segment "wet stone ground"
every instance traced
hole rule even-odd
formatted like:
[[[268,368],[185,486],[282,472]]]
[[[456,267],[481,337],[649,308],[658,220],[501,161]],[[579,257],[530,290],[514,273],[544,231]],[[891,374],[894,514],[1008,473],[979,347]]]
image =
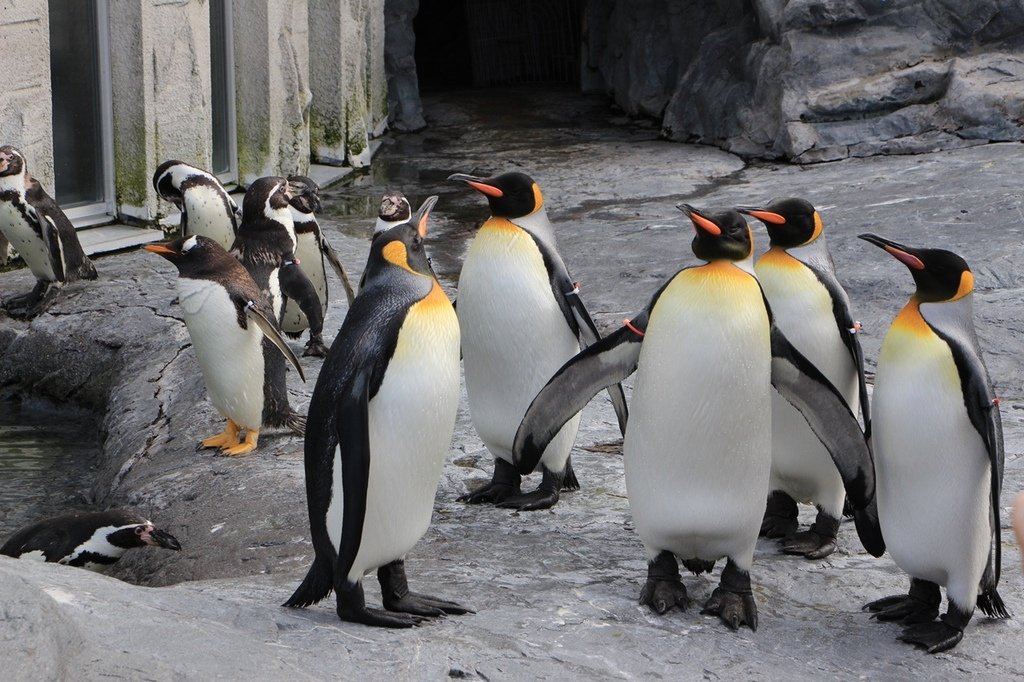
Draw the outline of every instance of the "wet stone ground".
[[[897,641],[899,627],[873,622],[859,609],[867,601],[906,590],[907,580],[887,556],[876,560],[860,550],[852,524],[842,524],[839,551],[820,562],[782,556],[775,541],[760,541],[751,577],[760,614],[759,630],[731,632],[716,618],[698,614],[719,576],[683,577],[696,606],[659,616],[636,603],[647,566],[629,514],[614,416],[603,395],[586,408],[573,456],[582,487],[549,511],[519,514],[456,502],[458,495],[490,478],[491,460],[462,409],[439,489],[431,529],[407,559],[412,589],[461,601],[477,611],[405,631],[382,631],[338,622],[330,602],[298,612],[280,608],[311,561],[302,478],[301,441],[285,435],[266,437],[256,455],[235,461],[194,452],[194,443],[220,426],[202,392],[188,342],[170,305],[173,269],[147,253],[100,259],[100,283],[78,290],[32,326],[0,320],[0,345],[9,364],[32,334],[59,334],[63,323],[99,335],[82,315],[125,316],[157,334],[110,351],[126,368],[107,383],[121,393],[106,401],[105,457],[94,493],[101,502],[138,505],[180,537],[182,553],[141,552],[121,562],[114,575],[160,589],[133,586],[81,571],[0,561],[0,600],[8,617],[0,627],[0,652],[14,656],[14,673],[168,679],[176,677],[480,679],[625,679],[1012,678],[1024,668],[1021,619],[995,622],[978,616],[957,649],[932,657]],[[720,150],[658,141],[656,127],[627,121],[602,100],[553,91],[446,95],[426,98],[429,127],[420,133],[387,136],[370,171],[324,193],[324,226],[355,279],[361,269],[378,197],[386,189],[401,189],[414,201],[439,193],[428,245],[438,277],[452,295],[467,242],[488,211],[481,196],[444,179],[453,172],[489,174],[517,168],[538,179],[557,230],[560,250],[599,326],[611,329],[643,305],[666,278],[695,260],[689,250],[692,231],[674,205],[682,201],[709,208],[761,203],[778,196],[805,196],[820,208],[836,265],[865,331],[862,340],[871,371],[886,328],[913,288],[905,267],[855,236],[869,230],[914,245],[949,248],[965,256],[976,274],[975,319],[1002,405],[1007,456],[1002,515],[1004,560],[1001,592],[1011,612],[1024,614],[1019,551],[1009,529],[1006,506],[1024,483],[1024,325],[1021,320],[1024,145],[1003,144],[929,155],[859,159],[813,166],[750,165]],[[319,364],[304,358],[309,383],[291,382],[293,404],[306,408]],[[0,291],[19,290],[31,284],[24,272],[0,276]],[[328,337],[339,327],[346,306],[335,296],[327,323]],[[0,382],[19,375],[0,361]],[[367,599],[378,604],[379,590],[367,579]],[[759,251],[768,243],[763,228],[755,228]],[[126,332],[101,333],[109,347]]]

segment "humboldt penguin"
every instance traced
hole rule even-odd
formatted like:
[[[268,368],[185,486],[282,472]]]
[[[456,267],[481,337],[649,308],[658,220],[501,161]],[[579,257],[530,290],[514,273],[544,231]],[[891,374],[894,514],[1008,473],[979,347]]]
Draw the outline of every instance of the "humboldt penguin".
[[[821,216],[812,204],[801,198],[777,199],[764,207],[741,207],[737,209],[766,224],[771,246],[758,260],[754,270],[771,306],[775,323],[793,344],[837,387],[856,416],[859,409],[867,416],[867,395],[858,327],[851,314],[848,296],[837,278],[833,261],[825,240]],[[843,482],[831,457],[808,426],[801,413],[775,391],[772,396],[772,464],[767,508],[760,534],[782,539],[783,552],[820,560],[834,552],[845,496]],[[810,529],[798,533],[797,501],[818,506],[817,518]]]
[[[373,237],[395,226],[409,221],[411,217],[411,204],[401,191],[392,191],[382,195],[377,218],[373,232]]]
[[[125,552],[136,547],[153,546],[178,551],[182,547],[175,537],[132,511],[123,508],[99,512],[76,512],[40,520],[17,531],[0,549],[0,555],[58,563],[98,571],[102,571],[119,560]]]
[[[474,427],[496,461],[491,483],[460,498],[469,503],[493,502],[499,506],[524,510],[547,509],[557,503],[561,489],[574,490],[579,488],[569,455],[580,423],[578,417],[570,420],[548,447],[540,461],[543,478],[538,490],[524,494],[520,492],[520,474],[512,463],[512,445],[517,428],[527,407],[548,378],[567,360],[600,337],[556,246],[554,229],[547,216],[541,189],[533,179],[522,172],[508,172],[487,179],[456,173],[448,179],[465,183],[487,197],[492,216],[483,223],[468,250],[459,280],[457,309],[462,332],[462,348],[469,410]],[[608,389],[621,429],[624,434],[627,414],[622,386],[614,385]]]
[[[173,263],[179,271],[177,283],[178,299],[212,404],[228,422],[223,433],[202,440],[203,448],[220,448],[224,454],[233,456],[249,453],[256,447],[264,413],[265,355],[262,342],[264,338],[295,366],[300,376],[304,378],[298,361],[279,332],[275,317],[264,296],[247,271],[214,240],[197,234],[160,244],[145,245],[144,249],[162,256]],[[239,437],[244,429],[244,440]]]
[[[269,302],[275,322],[279,324],[285,296],[308,299],[313,289],[295,261],[296,239],[290,205],[292,195],[287,181],[284,177],[268,176],[256,180],[249,187],[243,200],[243,216],[230,253],[240,261]],[[263,345],[264,361],[264,397],[262,423],[264,427],[286,427],[299,435],[303,435],[305,418],[293,410],[289,403],[286,382],[286,368],[284,359],[266,340]]]
[[[391,228],[373,241],[366,267],[367,279],[350,309],[322,367],[309,407],[305,448],[307,500],[315,559],[305,579],[284,605],[301,608],[320,601],[335,590],[338,615],[342,620],[384,627],[409,627],[427,618],[470,611],[457,603],[409,592],[403,559],[428,528],[441,470],[451,444],[459,397],[459,324],[451,303],[430,271],[424,249],[428,214],[437,197],[429,198],[411,222]],[[363,576],[376,569],[385,610],[366,607],[362,584]]]
[[[178,160],[168,160],[158,166],[153,176],[152,183],[160,197],[176,206],[181,213],[180,225],[183,236],[203,235],[216,241],[227,251],[235,240],[240,212],[237,205],[223,186],[213,174]]]
[[[964,259],[950,251],[910,247],[870,233],[859,237],[887,251],[909,269],[917,288],[886,333],[878,360],[873,398],[873,448],[876,460],[878,513],[886,543],[894,562],[911,577],[908,594],[885,598],[865,605],[879,620],[898,621],[906,626],[900,639],[934,653],[950,649],[960,642],[976,606],[992,618],[1005,618],[1009,615],[997,590],[1001,568],[1000,499],[1004,461],[1002,430],[998,404],[974,329],[972,309],[973,274]],[[941,602],[940,586],[946,586],[947,612],[936,620]]]
[[[28,172],[26,160],[20,151],[11,145],[0,146],[0,231],[25,262],[37,280],[35,287],[28,293],[8,298],[2,305],[13,318],[32,318],[44,311],[55,301],[62,285],[81,279],[93,280],[97,278],[97,273],[90,259],[85,255],[72,224],[57,204]]]
[[[773,385],[802,410],[837,462],[857,512],[858,532],[874,554],[884,551],[873,514],[873,470],[863,431],[842,396],[772,323],[771,312],[752,269],[753,237],[739,212],[707,213],[681,204],[697,231],[691,249],[704,264],[681,269],[656,293],[645,310],[624,323],[623,327],[571,359],[552,377],[528,408],[515,439],[514,458],[520,472],[531,471],[558,430],[597,392],[637,371],[624,445],[625,480],[632,517],[648,558],[648,577],[639,600],[661,614],[676,606],[685,609],[690,602],[678,570],[677,558],[693,573],[710,572],[718,559],[727,558],[719,583],[701,612],[717,615],[733,630],[744,624],[755,630],[759,621],[749,576],[768,489],[771,454],[771,389]]]
[[[322,337],[323,321],[327,313],[329,298],[329,293],[324,260],[330,263],[344,288],[350,306],[355,296],[347,274],[337,254],[323,233],[315,215],[321,208],[318,185],[310,178],[303,176],[289,176],[288,181],[292,196],[290,206],[296,238],[295,262],[308,279],[298,281],[293,285],[298,297],[285,296],[282,312],[282,329],[289,337],[296,338],[309,328],[309,337],[303,356],[326,357],[327,349]],[[288,268],[282,268],[282,277],[291,274]],[[283,281],[282,286],[287,291],[290,287],[289,283]],[[306,282],[313,288],[305,290]]]

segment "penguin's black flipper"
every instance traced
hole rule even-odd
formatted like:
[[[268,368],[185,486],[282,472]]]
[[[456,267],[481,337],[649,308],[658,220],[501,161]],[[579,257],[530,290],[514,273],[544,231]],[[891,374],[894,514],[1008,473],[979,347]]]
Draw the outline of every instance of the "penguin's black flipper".
[[[299,264],[294,260],[286,260],[279,270],[279,284],[282,295],[288,299],[294,301],[308,320],[311,339],[321,337],[323,332],[324,310],[314,286]]]
[[[277,326],[266,313],[257,306],[256,302],[250,300],[245,307],[246,316],[258,326],[266,338],[278,348],[282,354],[297,370],[301,379],[305,382],[305,377],[299,361],[282,336]]]
[[[321,251],[340,280],[345,291],[349,306],[351,306],[355,298],[355,291],[335,249],[330,244],[325,235],[321,232],[319,236]]]
[[[533,471],[547,446],[566,422],[582,409],[596,393],[610,385],[620,382],[636,370],[643,337],[649,317],[649,308],[620,329],[582,351],[563,365],[538,394],[527,410],[517,432],[513,447],[513,456],[519,472],[525,475]]]
[[[778,327],[772,324],[771,329],[772,365],[771,382],[779,394],[799,410],[814,433],[829,452],[843,480],[847,494],[855,510],[858,534],[866,550],[874,556],[880,556],[884,551],[884,541],[877,523],[877,515],[862,512],[868,508],[875,496],[875,486],[873,460],[868,443],[856,418],[840,393],[816,367],[792,345]]]

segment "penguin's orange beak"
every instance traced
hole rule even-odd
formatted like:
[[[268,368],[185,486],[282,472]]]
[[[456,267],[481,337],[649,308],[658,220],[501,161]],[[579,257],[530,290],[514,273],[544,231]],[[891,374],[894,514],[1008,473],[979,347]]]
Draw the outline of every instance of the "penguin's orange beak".
[[[906,246],[870,233],[858,235],[860,239],[862,239],[882,248],[910,268],[914,270],[925,270],[925,263],[917,256],[912,253],[912,249]]]
[[[749,215],[765,223],[776,224],[782,224],[786,223],[786,218],[780,214],[762,209],[750,207],[738,207],[735,209],[741,213]]]
[[[465,174],[454,174],[448,177],[448,180],[464,182],[483,194],[489,197],[500,198],[504,196],[504,192],[499,188],[484,182],[483,179]]]
[[[713,236],[720,236],[722,231],[720,227],[712,221],[700,214],[697,209],[688,204],[680,204],[676,206],[688,216],[696,228],[700,229]]]
[[[156,244],[148,244],[143,246],[144,250],[161,255],[165,257],[173,256],[177,256],[178,252],[169,247],[166,243],[158,243]]]

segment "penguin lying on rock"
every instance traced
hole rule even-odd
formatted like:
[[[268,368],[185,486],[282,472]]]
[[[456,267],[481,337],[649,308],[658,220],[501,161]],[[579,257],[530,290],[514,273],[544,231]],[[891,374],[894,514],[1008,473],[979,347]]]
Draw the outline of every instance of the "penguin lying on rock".
[[[302,176],[289,176],[288,181],[291,194],[290,206],[296,239],[295,261],[307,279],[298,283],[300,300],[306,301],[307,308],[318,301],[319,309],[307,314],[296,299],[286,296],[282,308],[281,328],[290,338],[298,338],[304,330],[309,330],[309,338],[303,356],[326,357],[327,349],[322,337],[323,321],[328,309],[329,293],[324,260],[329,262],[343,285],[350,307],[355,295],[347,274],[337,254],[323,233],[315,216],[321,209],[318,185],[312,179]],[[312,288],[312,294],[300,291],[306,281]]]
[[[34,559],[101,571],[118,561],[127,550],[137,547],[152,546],[178,551],[182,547],[175,537],[132,511],[124,509],[114,509],[101,512],[77,512],[41,520],[18,531],[0,548],[0,555],[26,559]]]
[[[770,249],[758,259],[754,270],[772,309],[775,323],[793,345],[837,387],[854,414],[869,414],[863,358],[857,324],[851,315],[848,296],[836,277],[834,265],[825,242],[821,217],[812,204],[798,197],[775,200],[766,206],[737,209],[765,223],[770,239]],[[783,552],[821,560],[834,552],[845,495],[842,478],[832,459],[797,409],[774,390],[772,396],[772,462],[768,502],[760,534],[782,539]],[[817,519],[810,529],[798,533],[797,501],[818,505]],[[866,432],[870,433],[869,419],[865,418]]]
[[[973,275],[963,258],[946,250],[913,248],[869,233],[860,237],[886,251],[909,268],[917,289],[893,322],[882,343],[875,379],[872,444],[876,459],[878,512],[882,530],[894,562],[911,576],[909,593],[877,600],[865,606],[880,621],[898,621],[907,626],[900,638],[936,654],[959,644],[976,606],[993,619],[1010,616],[997,590],[1001,568],[1000,501],[1004,461],[1003,437],[998,404],[974,330],[972,315]],[[940,585],[946,587],[948,610],[936,621],[941,600]]]
[[[403,560],[428,528],[441,471],[451,443],[459,398],[459,324],[451,303],[431,273],[423,247],[428,215],[437,197],[429,197],[411,222],[391,228],[374,239],[366,267],[367,279],[351,307],[323,365],[309,407],[305,448],[305,474],[310,525],[315,558],[309,572],[285,606],[306,607],[336,592],[338,617],[345,621],[395,628],[411,627],[426,618],[470,612],[459,604],[409,591]],[[376,569],[385,611],[366,607],[362,585],[364,575]]]
[[[245,269],[212,238],[193,235],[160,244],[145,245],[144,249],[162,256],[173,263],[179,271],[177,286],[179,304],[196,353],[211,402],[227,422],[224,432],[203,440],[200,445],[205,448],[220,448],[228,456],[247,454],[256,447],[264,410],[264,362],[263,339],[267,338],[293,365],[304,380],[300,363],[281,335],[275,318],[258,287]],[[244,440],[239,438],[244,429]]]
[[[457,309],[462,332],[464,368],[469,410],[474,427],[496,461],[491,483],[460,498],[469,503],[489,502],[520,510],[548,509],[558,502],[560,491],[579,489],[569,455],[579,426],[579,417],[570,419],[539,460],[544,477],[537,491],[521,494],[520,473],[512,463],[512,447],[516,429],[532,399],[556,369],[600,336],[557,249],[554,229],[547,216],[539,185],[525,173],[509,172],[487,179],[457,173],[448,179],[465,183],[487,197],[492,216],[482,224],[466,255],[459,280]],[[608,390],[621,430],[625,433],[627,412],[623,388],[613,383]]]
[[[817,369],[791,345],[773,323],[771,311],[751,267],[753,233],[737,211],[710,214],[682,204],[694,227],[693,253],[705,264],[682,269],[654,295],[647,308],[617,331],[578,354],[557,371],[528,407],[514,442],[514,460],[520,472],[531,472],[555,434],[600,390],[637,372],[624,443],[625,476],[631,514],[648,556],[648,577],[639,599],[660,614],[690,602],[680,577],[677,558],[693,573],[710,572],[718,558],[728,559],[718,586],[701,612],[718,615],[732,630],[744,624],[755,630],[758,622],[749,573],[763,513],[771,461],[771,389],[772,385],[802,412],[837,464],[856,512],[857,529],[866,547],[877,556],[884,551],[873,510],[874,478],[871,457],[862,430],[843,397]]]
[[[226,251],[234,241],[241,212],[233,199],[213,174],[178,160],[168,160],[158,166],[152,180],[153,186],[161,198],[174,204],[181,212],[181,228],[183,236],[200,235],[216,240]]]
[[[72,224],[57,204],[28,172],[24,156],[13,146],[5,145],[0,148],[0,230],[26,263],[38,282],[30,293],[8,298],[3,304],[9,315],[18,318],[32,318],[44,311],[54,302],[62,285],[80,279],[94,280],[98,275],[90,259],[85,255]]]

